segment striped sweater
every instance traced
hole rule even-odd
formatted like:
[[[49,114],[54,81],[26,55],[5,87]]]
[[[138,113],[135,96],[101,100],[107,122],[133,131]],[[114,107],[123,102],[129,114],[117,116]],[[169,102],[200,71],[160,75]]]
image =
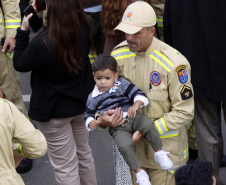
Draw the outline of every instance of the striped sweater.
[[[120,77],[113,87],[109,90],[102,93],[97,94],[98,89],[96,85],[94,89],[89,95],[86,106],[86,110],[84,114],[84,118],[86,122],[86,126],[88,130],[88,126],[87,119],[90,118],[90,117],[94,119],[95,113],[97,112],[101,114],[101,115],[106,111],[110,109],[114,109],[118,107],[121,107],[122,112],[127,112],[129,107],[131,107],[136,100],[140,100],[143,102],[145,107],[148,103],[148,101],[144,93],[133,84],[128,81],[124,78]]]

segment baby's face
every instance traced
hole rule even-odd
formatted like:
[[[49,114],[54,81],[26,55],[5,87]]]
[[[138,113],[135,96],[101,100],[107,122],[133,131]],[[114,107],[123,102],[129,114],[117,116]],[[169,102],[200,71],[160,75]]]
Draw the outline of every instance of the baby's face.
[[[112,71],[109,69],[103,69],[105,70],[100,70],[95,72],[94,75],[94,79],[98,88],[100,92],[103,92],[108,90],[113,86],[114,82],[114,81],[118,80],[118,75],[117,71],[116,73]]]

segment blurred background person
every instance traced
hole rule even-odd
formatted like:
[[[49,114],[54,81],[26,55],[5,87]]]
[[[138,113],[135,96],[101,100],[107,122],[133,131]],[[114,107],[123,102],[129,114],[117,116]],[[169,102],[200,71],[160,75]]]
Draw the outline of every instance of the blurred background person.
[[[101,18],[103,29],[103,31],[106,37],[106,39],[104,47],[104,54],[110,54],[114,47],[116,46],[123,41],[126,40],[125,34],[119,30],[114,30],[115,27],[121,22],[123,14],[128,5],[134,2],[139,1],[137,0],[122,0],[124,1],[116,0],[113,1],[109,0],[103,0],[102,5]],[[142,0],[140,1],[144,1],[151,5],[152,0]]]
[[[83,4],[84,10],[85,11],[87,15],[91,17],[93,22],[93,29],[94,43],[96,51],[96,55],[104,53],[103,52],[104,45],[105,41],[105,36],[103,32],[102,27],[100,13],[102,9],[102,0],[81,0],[82,4]]]
[[[178,50],[187,58],[191,65],[191,78],[194,89],[195,111],[194,121],[196,134],[198,145],[198,156],[200,160],[206,160],[211,161],[217,178],[219,175],[219,170],[222,159],[223,151],[223,142],[221,124],[221,112],[223,109],[224,120],[226,117],[226,88],[225,83],[226,75],[224,71],[226,71],[226,67],[225,63],[226,59],[225,45],[226,41],[226,11],[226,5],[224,1],[215,1],[205,0],[191,1],[165,0],[164,25],[164,35],[166,43],[167,43]]]
[[[88,95],[92,90],[94,86],[91,65],[88,56],[92,43],[91,38],[92,36],[90,23],[85,14],[80,0],[55,0],[53,1],[46,1],[47,11],[47,25],[42,32],[29,43],[29,24],[28,20],[31,18],[31,14],[24,18],[21,28],[17,29],[14,66],[17,71],[24,72],[31,71],[31,85],[32,91],[30,103],[29,116],[36,121],[38,127],[43,133],[47,140],[49,159],[54,168],[56,180],[61,185],[81,184],[82,185],[97,185],[94,161],[92,156],[92,152],[88,143],[89,135],[84,123],[83,116],[86,106],[86,102]]]
[[[20,80],[19,73],[14,70],[12,59],[13,59],[15,43],[16,43],[15,37],[17,28],[20,27],[21,21],[20,11],[19,4],[20,0],[0,0],[0,38],[1,42],[0,47],[0,87],[4,96],[4,98],[10,101],[27,117],[28,117],[26,108],[23,101],[20,89]],[[17,169],[18,172],[21,173],[28,172],[32,167],[32,160],[28,159],[28,158],[23,160]]]

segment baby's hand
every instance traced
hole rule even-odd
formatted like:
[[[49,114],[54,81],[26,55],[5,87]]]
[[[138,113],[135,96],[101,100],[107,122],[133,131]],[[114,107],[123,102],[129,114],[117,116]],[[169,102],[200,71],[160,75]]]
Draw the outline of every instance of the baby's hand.
[[[141,105],[143,105],[143,102],[139,100],[138,100],[136,101],[135,101],[133,105],[128,109],[128,116],[131,117],[135,117],[136,116],[136,112]]]
[[[96,129],[96,125],[97,126],[101,123],[99,122],[101,121],[93,120],[89,123],[89,128],[94,129]]]
[[[137,111],[139,107],[138,108],[135,104],[129,108],[128,111],[128,116],[131,117],[135,117],[136,115],[136,111]]]

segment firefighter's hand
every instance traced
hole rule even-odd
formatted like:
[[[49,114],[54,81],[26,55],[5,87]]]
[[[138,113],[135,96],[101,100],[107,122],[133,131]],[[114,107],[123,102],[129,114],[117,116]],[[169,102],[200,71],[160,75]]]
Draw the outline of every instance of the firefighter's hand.
[[[127,120],[125,119],[123,119],[123,112],[120,107],[115,108],[117,109],[112,109],[104,112],[102,115],[103,116],[98,117],[97,120],[100,121],[100,126],[115,127],[119,126],[120,125],[125,124],[123,123]]]
[[[17,168],[22,160],[23,158],[18,156],[14,154],[14,155],[15,168]]]
[[[2,48],[2,51],[5,52],[5,51],[9,52],[9,53],[13,51],[16,43],[16,40],[14,38],[10,37],[6,37],[5,42]],[[9,49],[6,48],[9,46]]]
[[[30,26],[29,21],[29,19],[34,15],[32,13],[27,16],[24,16],[23,21],[21,26],[21,30],[26,31],[28,30]]]

